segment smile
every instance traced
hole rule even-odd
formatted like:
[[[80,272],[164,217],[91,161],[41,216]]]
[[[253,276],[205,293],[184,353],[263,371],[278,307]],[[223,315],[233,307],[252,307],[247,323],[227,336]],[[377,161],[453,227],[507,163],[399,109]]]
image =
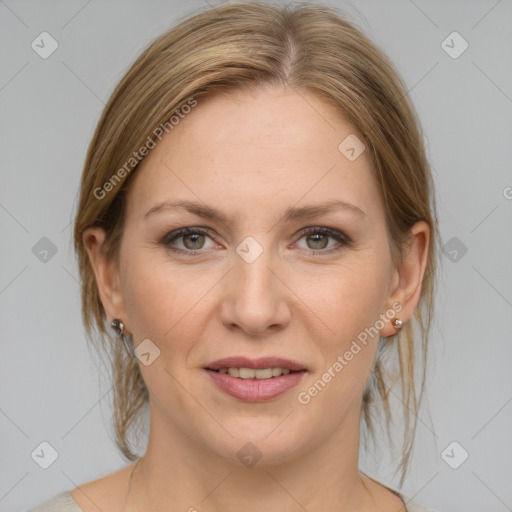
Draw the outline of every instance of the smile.
[[[251,359],[244,357],[233,357],[222,359],[209,364],[204,369],[218,389],[222,392],[240,400],[250,402],[260,402],[275,399],[296,386],[302,379],[307,372],[302,364],[282,358],[270,357],[255,359]]]
[[[247,368],[239,368],[231,367],[229,368],[224,368],[218,369],[219,373],[225,374],[229,374],[230,376],[242,379],[254,379],[263,380],[277,377],[288,374],[292,371],[287,368],[283,368],[279,367],[259,369]]]

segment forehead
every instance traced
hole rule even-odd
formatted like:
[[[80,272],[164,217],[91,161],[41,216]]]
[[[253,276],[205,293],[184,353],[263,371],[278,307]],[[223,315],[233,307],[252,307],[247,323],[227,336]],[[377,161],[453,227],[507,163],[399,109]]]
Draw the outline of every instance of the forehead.
[[[199,97],[197,106],[157,143],[138,168],[129,189],[128,197],[129,209],[128,214],[140,218],[150,207],[159,202],[176,199],[189,199],[215,205],[242,216],[250,216],[264,211],[282,209],[301,202],[309,203],[339,199],[358,205],[363,205],[370,215],[378,215],[381,204],[377,185],[371,173],[371,160],[367,150],[354,160],[350,160],[340,150],[340,144],[357,136],[354,129],[339,112],[316,95],[292,90],[261,89],[250,92],[233,91]]]

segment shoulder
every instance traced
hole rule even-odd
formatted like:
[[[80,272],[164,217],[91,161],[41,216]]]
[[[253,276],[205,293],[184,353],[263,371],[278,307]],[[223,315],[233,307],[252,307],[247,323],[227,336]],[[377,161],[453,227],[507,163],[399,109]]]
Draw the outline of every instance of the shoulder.
[[[114,511],[121,510],[123,499],[127,492],[128,488],[128,480],[135,463],[133,463],[113,473],[104,476],[90,482],[84,483],[70,491],[62,492],[54,497],[28,512],[97,512],[97,510],[107,510]]]
[[[373,488],[379,502],[380,503],[383,498],[382,491],[385,490],[389,493],[399,498],[402,502],[402,506],[400,507],[400,511],[413,512],[437,512],[435,511],[424,507],[420,505],[404,494],[393,488],[389,486],[362,472],[361,474],[366,477],[369,487],[373,485]]]
[[[395,491],[399,496],[405,504],[407,511],[408,512],[438,512],[431,509],[428,509],[420,505],[409,498],[403,494],[397,491]]]
[[[71,495],[71,491],[66,491],[59,494],[35,508],[27,512],[83,512]]]

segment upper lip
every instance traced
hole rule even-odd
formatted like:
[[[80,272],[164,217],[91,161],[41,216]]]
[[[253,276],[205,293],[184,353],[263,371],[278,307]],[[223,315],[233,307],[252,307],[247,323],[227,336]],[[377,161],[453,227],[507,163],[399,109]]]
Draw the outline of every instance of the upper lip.
[[[271,356],[254,359],[243,356],[234,356],[217,360],[211,363],[206,366],[207,369],[216,370],[224,368],[249,368],[253,369],[274,368],[278,367],[290,369],[292,371],[298,371],[307,369],[303,365],[295,361]]]

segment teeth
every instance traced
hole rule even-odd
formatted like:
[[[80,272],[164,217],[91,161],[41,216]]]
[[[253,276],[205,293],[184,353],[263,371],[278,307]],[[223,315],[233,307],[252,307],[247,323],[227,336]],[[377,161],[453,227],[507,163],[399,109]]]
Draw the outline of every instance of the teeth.
[[[240,375],[240,370],[237,368],[229,368],[228,371],[229,375],[233,377],[239,377]]]
[[[255,378],[256,370],[247,368],[240,368],[239,371],[239,377],[243,379],[250,379]]]
[[[289,374],[291,370],[288,368],[275,367],[273,368],[256,369],[246,368],[225,368],[219,369],[219,373],[228,374],[233,377],[244,379],[258,379],[262,380]]]
[[[272,368],[268,368],[264,369],[259,369],[255,370],[255,378],[260,379],[268,379],[272,377]]]

